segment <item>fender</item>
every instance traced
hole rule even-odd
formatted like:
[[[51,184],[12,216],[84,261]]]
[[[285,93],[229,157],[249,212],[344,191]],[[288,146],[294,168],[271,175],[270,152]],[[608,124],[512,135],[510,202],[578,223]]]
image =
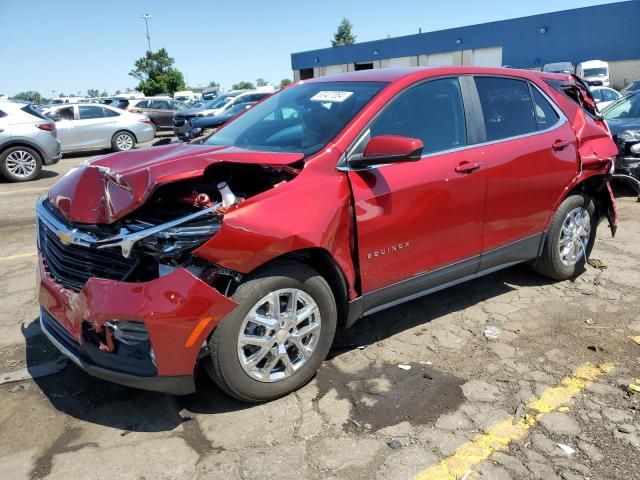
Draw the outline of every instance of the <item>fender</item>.
[[[355,285],[356,274],[352,258],[353,228],[350,211],[351,194],[346,176],[338,171],[304,174],[310,169],[304,169],[294,181],[281,185],[258,196],[257,200],[249,199],[242,203],[240,207],[226,214],[219,232],[207,242],[194,251],[194,255],[221,266],[242,273],[248,273],[269,261],[285,254],[308,248],[321,248],[328,252],[342,271],[347,283],[349,299],[357,296]]]

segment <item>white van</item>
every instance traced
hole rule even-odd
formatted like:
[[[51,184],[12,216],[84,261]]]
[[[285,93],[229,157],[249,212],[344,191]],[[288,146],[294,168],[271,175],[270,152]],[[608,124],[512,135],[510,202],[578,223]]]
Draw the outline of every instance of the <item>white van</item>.
[[[195,101],[200,99],[200,95],[195,93],[192,91],[178,91],[174,93],[174,95],[173,99],[177,101],[188,102],[190,102]]]
[[[591,86],[610,86],[609,73],[609,66],[607,62],[599,60],[590,60],[577,64],[576,69],[576,75],[582,78]]]

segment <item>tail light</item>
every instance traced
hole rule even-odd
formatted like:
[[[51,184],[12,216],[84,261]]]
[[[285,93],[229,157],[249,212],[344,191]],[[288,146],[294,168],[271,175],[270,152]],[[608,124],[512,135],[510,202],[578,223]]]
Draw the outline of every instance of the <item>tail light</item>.
[[[143,117],[139,119],[140,122],[145,123],[151,125],[154,123],[147,117]]]
[[[55,124],[51,123],[45,123],[43,124],[37,124],[36,127],[42,130],[52,132],[56,130],[56,128]]]

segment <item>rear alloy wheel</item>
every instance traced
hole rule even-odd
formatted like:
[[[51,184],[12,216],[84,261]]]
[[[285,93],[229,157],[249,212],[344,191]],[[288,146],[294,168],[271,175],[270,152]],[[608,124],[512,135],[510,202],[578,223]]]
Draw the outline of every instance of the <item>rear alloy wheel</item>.
[[[252,402],[269,401],[283,396],[301,387],[313,377],[328,353],[335,333],[337,318],[336,304],[331,289],[323,277],[306,265],[293,261],[280,261],[253,274],[238,287],[232,297],[239,305],[217,326],[209,341],[210,359],[204,366],[216,384],[228,394],[243,401]]]
[[[33,149],[26,147],[19,146],[9,148],[0,155],[0,171],[8,180],[16,182],[30,181],[38,177],[42,168],[42,163],[40,155]]]
[[[134,136],[128,132],[117,132],[114,136],[112,140],[112,149],[115,151],[126,151],[130,150],[134,148],[136,143]]]
[[[594,201],[590,196],[583,194],[575,194],[566,198],[560,205],[555,213],[546,236],[542,253],[535,263],[534,268],[543,275],[558,280],[568,279],[576,275],[585,264],[594,244],[598,221]]]

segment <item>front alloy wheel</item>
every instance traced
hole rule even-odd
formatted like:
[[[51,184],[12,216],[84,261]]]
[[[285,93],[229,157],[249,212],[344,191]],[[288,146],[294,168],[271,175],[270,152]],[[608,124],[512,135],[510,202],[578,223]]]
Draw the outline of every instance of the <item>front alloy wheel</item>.
[[[313,377],[328,353],[334,337],[337,320],[337,309],[332,290],[324,278],[307,265],[291,260],[279,260],[249,275],[237,288],[231,298],[239,305],[227,315],[214,331],[208,343],[210,356],[204,365],[210,376],[222,390],[240,400],[250,402],[269,401],[283,396],[301,387]]]
[[[295,288],[278,290],[267,295],[257,302],[245,318],[240,330],[238,341],[238,357],[245,372],[254,379],[264,382],[275,382],[289,377],[302,367],[313,354],[317,345],[321,330],[321,316],[316,302],[305,292]]]

